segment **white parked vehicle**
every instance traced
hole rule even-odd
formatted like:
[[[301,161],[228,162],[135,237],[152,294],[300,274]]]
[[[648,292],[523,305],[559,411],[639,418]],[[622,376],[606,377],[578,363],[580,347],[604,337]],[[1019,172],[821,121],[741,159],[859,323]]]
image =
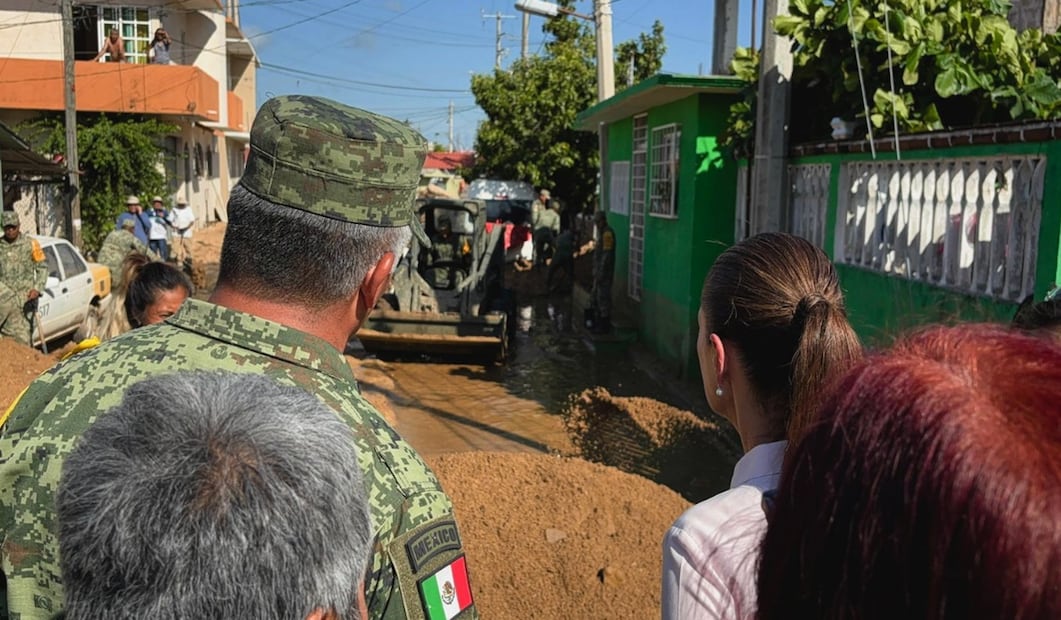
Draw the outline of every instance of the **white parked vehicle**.
[[[38,302],[39,318],[46,342],[75,332],[91,317],[95,316],[101,300],[109,294],[111,282],[109,269],[103,265],[87,262],[70,242],[64,239],[44,236],[32,235],[39,243],[45,255],[48,268],[48,277]],[[39,329],[34,329],[33,341],[36,346],[40,343]]]

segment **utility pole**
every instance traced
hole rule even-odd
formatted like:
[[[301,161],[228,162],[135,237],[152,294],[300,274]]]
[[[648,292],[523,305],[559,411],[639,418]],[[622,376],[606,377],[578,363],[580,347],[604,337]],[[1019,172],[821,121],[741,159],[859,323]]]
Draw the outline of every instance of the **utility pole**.
[[[524,12],[522,15],[522,26],[521,49],[521,58],[526,61],[529,51],[529,37],[530,17],[529,13]]]
[[[454,149],[454,105],[452,99],[449,103],[448,114],[448,127],[449,131],[448,136],[448,150],[453,153]]]
[[[595,0],[595,14],[597,54],[598,101],[604,101],[614,95],[614,52],[612,38],[612,19],[611,0]]]
[[[487,14],[481,10],[482,19],[493,18],[496,20],[495,64],[495,69],[500,69],[505,51],[502,45],[504,34],[502,27],[502,20],[516,17],[512,15],[505,15],[499,12],[492,14]]]
[[[611,0],[594,0],[594,16],[584,15],[554,3],[543,0],[518,0],[515,5],[516,9],[526,13],[530,13],[544,17],[551,18],[561,14],[574,16],[589,21],[594,21],[596,29],[598,103],[614,95],[614,51],[612,43],[612,19]]]
[[[82,250],[79,186],[80,188],[78,156],[75,78],[75,62],[72,0],[61,0],[64,62],[64,93],[66,149],[65,156],[67,167],[69,194],[69,208],[66,214],[66,228],[72,244]]]
[[[752,166],[750,222],[751,234],[786,230],[788,214],[788,197],[786,160],[788,141],[789,100],[793,59],[788,41],[773,32],[773,22],[777,16],[787,14],[788,0],[765,0],[763,8],[763,31],[756,121],[755,150]]]
[[[713,37],[713,48],[711,70],[713,75],[726,75],[731,73],[730,64],[737,47],[739,0],[715,0],[715,19]],[[754,8],[755,0],[753,0],[753,15],[752,20],[754,25]],[[754,49],[754,33],[752,39],[752,49]]]

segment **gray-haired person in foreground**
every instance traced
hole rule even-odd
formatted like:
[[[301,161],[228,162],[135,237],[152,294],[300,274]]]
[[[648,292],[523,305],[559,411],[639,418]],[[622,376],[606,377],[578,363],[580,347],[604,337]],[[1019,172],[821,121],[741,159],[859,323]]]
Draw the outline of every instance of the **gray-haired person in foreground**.
[[[223,372],[187,372],[151,378],[129,387],[120,404],[99,416],[64,463],[57,500],[62,574],[66,590],[66,620],[129,618],[175,619],[212,618],[347,620],[365,617],[362,583],[372,552],[372,527],[351,429],[332,411],[302,389],[280,386],[264,376]]]

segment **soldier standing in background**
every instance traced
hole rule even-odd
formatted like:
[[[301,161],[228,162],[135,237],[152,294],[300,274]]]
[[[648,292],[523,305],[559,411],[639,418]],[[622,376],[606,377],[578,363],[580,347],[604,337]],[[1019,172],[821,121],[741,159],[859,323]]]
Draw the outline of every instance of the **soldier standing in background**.
[[[44,287],[49,272],[44,253],[38,242],[27,235],[21,234],[19,215],[13,211],[4,211],[0,221],[3,227],[3,240],[0,244],[0,318],[3,322],[0,334],[12,337],[24,344],[32,346],[31,337],[40,294]],[[12,315],[13,308],[18,310]]]
[[[121,221],[120,228],[108,234],[101,246],[98,256],[98,262],[110,268],[112,289],[117,289],[121,286],[123,278],[122,271],[122,264],[127,256],[132,252],[140,252],[150,257],[153,261],[158,258],[156,254],[150,250],[148,246],[137,238],[133,233],[135,222],[129,219]]]
[[[54,503],[59,468],[91,420],[119,402],[126,387],[145,378],[180,370],[224,370],[266,375],[281,384],[304,388],[337,414],[353,431],[376,539],[365,589],[370,619],[477,618],[452,504],[428,466],[363,397],[342,351],[387,288],[393,267],[414,233],[425,246],[428,241],[414,215],[413,200],[426,152],[424,137],[399,121],[316,97],[282,96],[265,102],[251,127],[251,150],[243,177],[231,191],[217,286],[208,302],[190,299],[167,321],[137,329],[74,357],[35,380],[0,424],[0,557],[5,572],[8,613],[24,620],[53,618],[63,603]]]
[[[602,211],[597,211],[594,217],[597,235],[594,246],[593,300],[597,313],[597,317],[593,324],[593,331],[597,333],[606,333],[610,331],[611,327],[612,287],[615,261],[615,235],[613,229],[608,225],[606,213]]]

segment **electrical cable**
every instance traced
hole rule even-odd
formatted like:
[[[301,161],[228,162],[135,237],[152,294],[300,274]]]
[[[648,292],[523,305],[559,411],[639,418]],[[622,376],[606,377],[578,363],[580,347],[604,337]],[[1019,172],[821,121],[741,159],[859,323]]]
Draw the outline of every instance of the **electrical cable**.
[[[872,159],[876,160],[875,142],[874,142],[872,126],[869,111],[868,103],[860,58],[858,50],[857,37],[855,34],[853,24],[853,12],[851,0],[847,0],[847,4],[849,13],[848,24],[849,32],[852,38],[852,45],[854,50],[857,70],[863,103],[866,124],[871,151]]]
[[[897,114],[897,107],[895,103],[896,99],[894,73],[891,46],[891,38],[889,22],[890,10],[886,0],[884,6],[885,11],[884,20],[888,42],[886,46],[887,52],[890,87],[889,91],[892,96],[893,128],[893,132],[894,146],[897,160],[901,160]]]

